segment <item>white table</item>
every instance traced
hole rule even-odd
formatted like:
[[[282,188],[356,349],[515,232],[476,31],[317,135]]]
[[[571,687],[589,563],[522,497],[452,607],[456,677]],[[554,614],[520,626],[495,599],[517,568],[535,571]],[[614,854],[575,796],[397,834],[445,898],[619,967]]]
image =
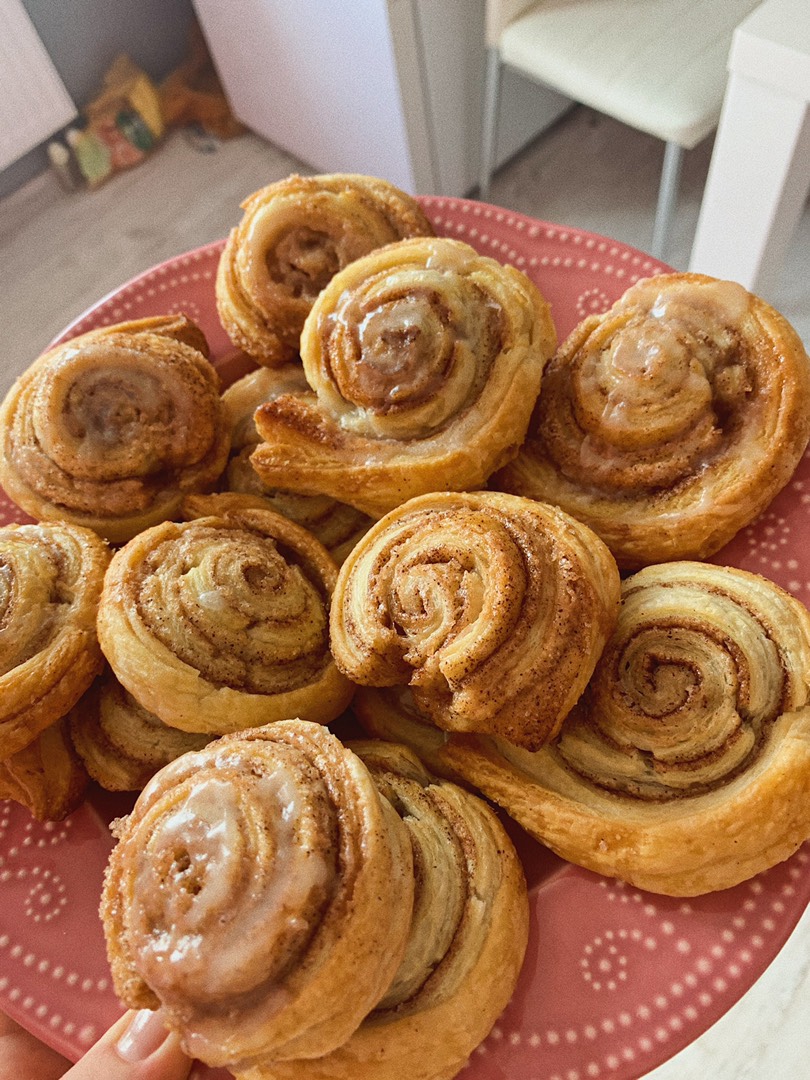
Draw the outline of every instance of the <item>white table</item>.
[[[765,0],[735,31],[728,62],[729,78],[690,260],[690,270],[737,281],[767,299],[773,297],[786,251],[810,188],[810,5],[807,0]]]

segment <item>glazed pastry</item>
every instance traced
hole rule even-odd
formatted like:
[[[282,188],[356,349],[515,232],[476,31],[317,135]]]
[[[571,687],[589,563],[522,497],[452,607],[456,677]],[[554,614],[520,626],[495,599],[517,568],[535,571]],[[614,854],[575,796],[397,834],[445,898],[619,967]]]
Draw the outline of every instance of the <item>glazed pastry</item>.
[[[8,525],[0,529],[0,758],[6,759],[22,750],[43,731],[66,714],[92,683],[104,664],[96,633],[96,618],[103,580],[110,557],[108,546],[95,533],[71,524]]]
[[[454,739],[441,751],[461,774],[497,802],[537,838],[567,860],[649,890],[672,895],[694,895],[730,887],[787,858],[810,836],[810,615],[798,601],[767,580],[740,570],[687,561],[648,567],[625,581],[619,622],[582,700],[566,721],[556,741],[532,755],[496,740]]]
[[[141,533],[115,554],[105,579],[98,620],[100,645],[118,680],[142,706],[169,725],[188,731],[218,734],[298,716],[325,724],[340,714],[350,701],[353,687],[337,669],[328,648],[328,609],[338,568],[324,547],[307,531],[272,511],[246,509],[177,523],[166,522]]]
[[[528,937],[528,900],[522,868],[512,843],[494,813],[481,800],[453,784],[431,777],[413,754],[401,746],[372,741],[349,744],[367,765],[380,790],[398,811],[409,830],[413,846],[416,883],[413,920],[405,957],[387,993],[348,1041],[328,1055],[313,1060],[280,1062],[236,1072],[237,1080],[331,1080],[338,1076],[357,1080],[450,1080],[464,1067],[470,1054],[485,1038],[512,995],[522,965]]]
[[[225,474],[227,490],[261,496],[268,500],[269,507],[298,523],[315,535],[339,563],[372,523],[370,518],[348,505],[326,496],[301,495],[294,492],[268,488],[259,478],[250,461],[250,457],[260,440],[254,421],[254,415],[258,406],[285,393],[303,393],[309,390],[301,365],[287,364],[278,368],[261,368],[245,376],[229,387],[223,396],[231,432],[231,456]]]
[[[569,336],[547,368],[537,410],[521,454],[492,481],[498,488],[554,503],[592,527],[610,547],[621,567],[632,568],[673,559],[709,557],[761,512],[790,478],[806,447],[810,433],[810,362],[798,335],[779,313],[738,284],[691,273],[661,275],[638,282],[606,313],[586,318]]]
[[[115,991],[129,1007],[162,1007],[168,1024],[180,1033],[187,1053],[209,1064],[240,1072],[268,1059],[309,1058],[327,1053],[346,1040],[387,990],[404,956],[413,903],[413,870],[409,834],[396,812],[379,793],[365,765],[322,726],[293,720],[223,738],[166,766],[148,784],[120,829],[119,842],[111,854],[102,895],[101,911]]]
[[[516,744],[535,750],[554,735],[587,683],[615,621],[619,598],[619,576],[612,555],[590,530],[554,507],[496,492],[430,494],[410,501],[377,522],[349,555],[340,570],[331,610],[331,647],[338,665],[356,684],[381,687],[410,685],[417,710],[442,729],[498,734]]]
[[[219,264],[216,285],[217,310],[223,326],[233,342],[262,365],[276,366],[296,358],[303,324],[315,298],[337,271],[356,259],[385,244],[411,236],[432,235],[433,229],[415,199],[382,179],[352,174],[330,174],[305,177],[294,175],[259,190],[242,203],[243,218],[229,236]]]
[[[67,732],[65,721],[58,721],[46,729],[22,750],[0,761],[0,799],[10,799],[26,807],[40,822],[61,820],[78,807],[85,793],[88,776],[74,750]]]
[[[202,748],[209,740],[209,736],[185,732],[168,726],[141,706],[117,681],[108,669],[67,716],[71,740],[88,773],[101,787],[111,791],[140,791],[155,772],[185,752]]]
[[[254,419],[263,442],[252,455],[253,466],[265,484],[343,499],[372,517],[379,517],[411,497],[436,490],[463,490],[482,486],[494,470],[512,458],[523,440],[540,386],[544,367],[557,341],[548,305],[530,279],[516,269],[480,255],[461,241],[443,238],[421,238],[395,243],[360,259],[335,276],[314,304],[301,337],[301,357],[312,394],[284,395],[259,407]]]
[[[148,526],[171,517],[186,493],[212,487],[227,463],[228,437],[220,395],[219,377],[207,358],[207,346],[199,328],[183,317],[166,316],[119,324],[92,331],[46,352],[14,383],[0,410],[0,429],[3,441],[0,457],[0,481],[13,501],[37,520],[67,520],[93,529],[112,542],[123,542]]]

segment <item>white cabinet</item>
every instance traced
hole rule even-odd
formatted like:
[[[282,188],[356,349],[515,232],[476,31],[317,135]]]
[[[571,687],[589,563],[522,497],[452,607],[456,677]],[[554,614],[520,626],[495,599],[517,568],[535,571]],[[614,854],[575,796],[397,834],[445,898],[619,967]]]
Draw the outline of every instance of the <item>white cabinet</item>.
[[[319,171],[358,172],[381,176],[412,193],[462,195],[474,188],[478,173],[484,65],[484,0],[230,0],[194,0],[194,5],[234,112],[248,127]],[[570,103],[555,93],[508,73],[504,88],[498,157],[502,162],[557,118]]]

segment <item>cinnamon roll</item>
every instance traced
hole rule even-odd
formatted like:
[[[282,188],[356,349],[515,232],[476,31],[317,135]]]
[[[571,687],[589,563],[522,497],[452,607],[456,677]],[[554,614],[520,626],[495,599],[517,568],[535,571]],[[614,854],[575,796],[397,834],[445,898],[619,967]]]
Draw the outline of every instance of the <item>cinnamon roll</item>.
[[[263,483],[341,499],[377,518],[411,497],[436,490],[463,490],[482,486],[492,472],[512,458],[523,440],[540,386],[543,369],[557,341],[548,305],[528,276],[481,255],[461,241],[443,238],[420,238],[393,243],[349,265],[333,278],[314,303],[301,337],[301,357],[312,393],[281,396],[259,407],[254,420],[263,441],[250,458]]]
[[[169,727],[145,709],[120,685],[108,669],[69,713],[67,719],[72,742],[88,773],[102,787],[110,791],[140,791],[158,770],[184,753],[201,748],[209,742],[209,736],[196,734]]]
[[[498,740],[452,738],[441,752],[464,777],[505,808],[528,831],[565,859],[648,890],[673,895],[694,895],[730,887],[787,858],[810,836],[810,615],[799,602],[771,582],[745,571],[693,562],[676,562],[646,568],[625,580],[619,621],[585,694],[554,741],[534,755]]]
[[[298,715],[325,724],[339,715],[350,701],[353,687],[336,667],[329,650],[327,614],[338,568],[325,549],[309,532],[268,510],[243,509],[177,523],[167,522],[141,533],[115,554],[106,576],[97,620],[101,647],[118,680],[142,705],[168,725],[192,732],[225,733]]]
[[[0,761],[0,799],[8,799],[23,805],[40,821],[60,821],[78,807],[85,793],[88,776],[73,748],[68,734],[66,721],[60,720],[45,729],[23,749]]]
[[[619,574],[610,552],[588,528],[557,509],[519,497],[495,492],[430,494],[409,501],[378,522],[354,548],[340,570],[331,612],[332,651],[340,668],[357,684],[381,687],[410,685],[417,710],[444,730],[496,733],[516,744],[535,750],[554,735],[586,685],[615,621],[619,597]]]
[[[554,503],[592,527],[610,547],[622,567],[632,568],[673,559],[704,559],[713,554],[762,511],[790,478],[810,437],[810,362],[798,335],[779,313],[738,284],[691,273],[659,275],[636,283],[606,314],[588,317],[569,335],[546,370],[542,394],[522,452],[492,482],[502,489]]]
[[[261,368],[243,377],[226,390],[223,397],[231,430],[231,455],[225,474],[225,483],[230,491],[260,496],[267,500],[268,506],[306,528],[319,539],[339,564],[371,524],[371,519],[353,507],[326,496],[301,495],[295,492],[269,488],[260,480],[249,459],[260,440],[254,421],[255,411],[260,405],[285,393],[302,393],[309,390],[301,365],[288,364],[278,368]]]
[[[523,960],[528,936],[528,901],[522,868],[513,846],[496,816],[480,799],[449,782],[435,780],[406,748],[392,744],[370,741],[349,744],[368,767],[379,789],[397,810],[408,828],[413,848],[416,884],[413,918],[405,956],[388,991],[352,1036],[330,1054],[315,1059],[272,1063],[236,1072],[237,1080],[332,1080],[336,1076],[367,1080],[416,1080],[449,1080],[462,1069],[472,1051],[483,1041],[512,995]]]
[[[243,218],[230,234],[220,260],[216,282],[216,300],[220,321],[233,342],[261,364],[274,367],[297,356],[301,331],[314,299],[336,273],[354,260],[383,245],[407,237],[433,234],[433,229],[415,199],[382,179],[352,174],[330,174],[305,177],[294,175],[260,189],[242,203]]]
[[[83,694],[104,665],[96,632],[96,615],[110,553],[106,544],[94,532],[69,524],[48,524],[8,525],[0,529],[0,758],[7,759],[30,745],[39,734],[66,714]]]
[[[119,829],[119,840],[110,857],[100,906],[115,989],[129,1007],[162,1007],[169,1025],[181,1034],[186,1052],[209,1064],[240,1073],[268,1060],[317,1057],[344,1043],[389,987],[404,955],[413,907],[413,864],[408,831],[387,799],[381,797],[365,765],[322,726],[291,720],[223,738],[168,765],[152,779]]]
[[[148,526],[170,518],[186,493],[210,488],[224,469],[228,453],[228,434],[221,402],[219,379],[208,358],[203,332],[186,318],[166,316],[119,324],[86,333],[46,352],[14,383],[0,410],[0,481],[12,500],[37,520],[67,520],[93,529],[112,542],[123,542]]]

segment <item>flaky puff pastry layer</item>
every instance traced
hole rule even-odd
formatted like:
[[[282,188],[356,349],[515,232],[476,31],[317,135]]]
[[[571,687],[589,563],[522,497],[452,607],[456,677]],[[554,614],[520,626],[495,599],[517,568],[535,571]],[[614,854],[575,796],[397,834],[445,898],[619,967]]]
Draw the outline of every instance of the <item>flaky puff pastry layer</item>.
[[[46,524],[8,525],[0,529],[0,758],[8,758],[28,745],[44,730],[65,715],[87,689],[102,668],[103,660],[96,632],[96,619],[105,571],[111,558],[108,545],[90,530],[68,524]]]
[[[351,702],[351,713],[360,725],[364,733],[373,738],[402,745],[417,755],[418,759],[434,774],[452,781],[464,783],[463,779],[444,758],[441,752],[451,734],[438,727],[419,711],[413,699],[412,692],[408,686],[379,687],[359,686]]]
[[[335,666],[328,643],[328,612],[338,568],[326,550],[309,532],[270,510],[227,510],[223,514],[156,526],[141,533],[115,554],[105,578],[98,619],[100,645],[118,680],[141,705],[171,726],[192,732],[223,733],[298,716],[325,724],[340,714],[349,702],[354,688]]]
[[[592,527],[610,547],[621,567],[632,568],[673,559],[709,557],[763,510],[790,478],[806,447],[810,433],[810,362],[798,334],[777,311],[738,284],[691,273],[660,275],[636,283],[606,314],[590,316],[571,332],[546,370],[541,397],[521,454],[494,479],[493,486],[554,503]]]
[[[187,732],[168,726],[138,703],[107,669],[66,717],[72,742],[88,773],[100,786],[110,791],[140,791],[158,770],[186,752],[202,748],[209,740],[209,736]]]
[[[330,1054],[313,1060],[276,1063],[236,1073],[237,1080],[333,1080],[338,1077],[366,1080],[450,1080],[463,1068],[469,1056],[488,1034],[513,993],[523,961],[528,935],[528,899],[522,868],[511,841],[491,809],[478,798],[455,785],[431,776],[407,748],[377,741],[349,743],[371,771],[377,785],[402,817],[413,844],[416,886],[413,918],[407,949],[394,981],[380,1002],[348,1040]]]
[[[338,665],[356,684],[383,687],[409,684],[417,709],[444,730],[492,733],[534,750],[554,735],[583,690],[614,624],[619,600],[619,577],[615,562],[604,544],[588,528],[557,509],[515,496],[494,492],[437,493],[410,500],[378,522],[349,554],[339,573],[331,611],[331,647]]]
[[[249,459],[260,440],[254,421],[255,410],[262,404],[284,394],[306,393],[309,387],[301,365],[289,363],[277,368],[261,368],[242,377],[225,391],[223,399],[231,431],[231,453],[224,477],[224,486],[230,491],[260,496],[268,500],[269,507],[308,529],[327,547],[337,562],[341,563],[356,541],[369,527],[372,519],[345,503],[324,495],[307,495],[268,487],[260,480]]]
[[[421,238],[395,243],[358,260],[336,275],[314,303],[301,338],[302,362],[312,393],[282,396],[258,408],[255,419],[262,441],[250,461],[265,484],[338,498],[377,518],[413,496],[437,490],[463,490],[482,486],[491,473],[511,459],[524,438],[545,367],[557,340],[548,304],[530,279],[514,268],[482,256],[461,241],[443,238]]]
[[[168,1024],[180,1033],[187,1053],[209,1064],[243,1071],[263,1061],[321,1056],[345,1042],[387,990],[404,956],[413,906],[413,861],[408,831],[359,758],[321,726],[293,720],[219,739],[203,750],[185,755],[158,773],[139,796],[132,814],[122,824],[107,870],[100,907],[115,990],[130,1007],[162,1007]]]
[[[66,720],[60,720],[48,727],[22,750],[0,761],[0,799],[10,799],[26,807],[39,821],[60,821],[79,806],[87,787],[88,775],[74,749],[69,736]]]
[[[790,856],[810,835],[810,615],[798,601],[766,579],[739,570],[691,561],[648,567],[625,580],[619,622],[585,694],[554,742],[535,754],[524,753],[498,740],[450,740],[440,752],[469,781],[497,802],[538,839],[570,861],[652,891],[672,895],[695,895],[734,886]]]
[[[125,542],[146,527],[171,517],[186,493],[212,487],[227,463],[229,437],[221,402],[219,377],[207,357],[207,345],[200,329],[184,317],[165,316],[118,324],[86,333],[46,352],[14,383],[0,410],[1,447],[0,482],[14,502],[36,519],[71,521],[93,529],[113,543]]]
[[[219,263],[216,284],[216,300],[220,321],[234,344],[263,365],[276,366],[297,357],[302,326],[316,297],[336,273],[352,261],[385,244],[407,237],[433,234],[433,229],[416,200],[385,180],[357,174],[326,174],[306,177],[294,175],[260,189],[242,203],[243,220],[231,231]]]

